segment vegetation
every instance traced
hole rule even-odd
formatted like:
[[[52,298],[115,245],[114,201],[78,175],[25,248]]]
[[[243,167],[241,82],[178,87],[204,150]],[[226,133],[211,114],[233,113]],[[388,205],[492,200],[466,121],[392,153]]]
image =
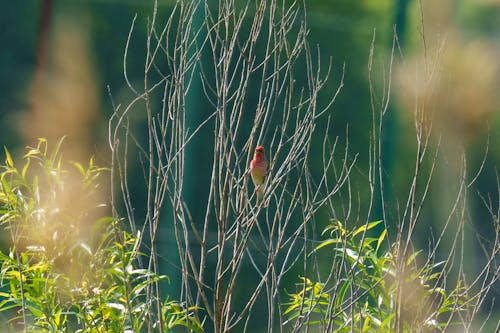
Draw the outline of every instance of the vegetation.
[[[397,262],[398,258],[397,253],[385,252],[381,249],[387,230],[383,230],[378,237],[367,237],[367,231],[379,225],[382,221],[373,222],[349,232],[340,221],[336,221],[324,230],[334,237],[326,240],[316,247],[315,251],[325,247],[333,250],[332,264],[334,275],[317,283],[307,278],[301,278],[302,282],[298,284],[298,293],[290,294],[290,303],[285,312],[289,319],[297,324],[303,322],[308,326],[319,326],[321,332],[423,332],[444,331],[448,328],[457,326],[458,316],[467,316],[468,308],[468,297],[461,281],[448,292],[445,288],[441,268],[445,262],[418,264],[418,258],[422,251],[413,252],[400,266]],[[392,251],[397,250],[397,246],[392,246]]]
[[[9,234],[11,247],[6,251],[0,253],[0,280],[1,294],[0,311],[11,331],[48,332],[113,332],[140,331],[145,325],[154,300],[146,298],[145,288],[153,283],[168,282],[168,278],[140,267],[141,255],[139,248],[141,233],[131,234],[123,230],[120,220],[110,217],[93,218],[104,209],[95,199],[100,175],[106,169],[95,166],[92,159],[86,167],[74,162],[68,167],[59,151],[62,140],[51,151],[43,138],[36,147],[28,147],[23,166],[17,169],[8,150],[5,150],[6,162],[1,166],[0,205],[2,232]],[[161,300],[162,331],[167,332],[178,326],[184,326],[201,333],[201,325],[192,315],[192,308],[187,308],[172,300],[166,298]]]
[[[142,240],[141,231],[133,235],[123,230],[123,220],[104,216],[92,222],[97,212],[105,208],[95,200],[100,175],[108,170],[95,166],[92,159],[86,167],[74,162],[68,167],[60,153],[61,141],[51,151],[45,139],[40,139],[37,147],[27,147],[22,168],[17,168],[9,151],[5,150],[6,161],[2,166],[0,191],[1,225],[10,238],[11,246],[6,252],[0,252],[1,273],[0,312],[7,323],[6,329],[33,332],[132,332],[151,331],[168,332],[179,326],[193,332],[205,331],[199,316],[202,309],[165,298],[161,300],[159,319],[152,315],[158,299],[148,297],[147,288],[162,282],[168,282],[168,277],[141,267],[147,258],[139,251]],[[397,254],[401,247],[393,243],[388,250],[383,250],[387,233],[385,228],[374,237],[369,234],[382,225],[382,221],[373,222],[349,231],[342,222],[335,220],[322,233],[330,236],[313,249],[309,257],[321,251],[330,250],[331,267],[326,278],[301,277],[295,293],[289,293],[289,302],[283,302],[284,326],[293,331],[316,327],[322,332],[443,332],[450,328],[466,326],[465,318],[473,318],[481,294],[471,295],[472,290],[464,279],[458,279],[452,288],[443,268],[447,262],[433,262],[427,257],[421,265],[422,251],[415,251],[403,258]],[[490,288],[495,278],[483,284],[483,288]],[[68,197],[79,201],[67,201]]]

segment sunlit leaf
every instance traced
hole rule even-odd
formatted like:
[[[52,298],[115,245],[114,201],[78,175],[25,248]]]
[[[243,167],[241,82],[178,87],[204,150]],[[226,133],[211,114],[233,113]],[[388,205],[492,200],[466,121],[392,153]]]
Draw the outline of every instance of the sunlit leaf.
[[[329,239],[325,241],[324,241],[313,250],[314,251],[316,251],[322,248],[333,244],[342,243],[342,240],[340,239]]]
[[[353,236],[355,236],[360,233],[367,231],[373,228],[382,222],[382,220],[378,220],[364,225],[360,227],[354,231]]]
[[[381,245],[384,240],[387,233],[387,229],[384,229],[378,239],[377,243],[376,252],[378,252]]]
[[[5,146],[4,149],[6,157],[6,163],[8,167],[12,168],[14,167],[14,163],[12,157],[10,153]]]

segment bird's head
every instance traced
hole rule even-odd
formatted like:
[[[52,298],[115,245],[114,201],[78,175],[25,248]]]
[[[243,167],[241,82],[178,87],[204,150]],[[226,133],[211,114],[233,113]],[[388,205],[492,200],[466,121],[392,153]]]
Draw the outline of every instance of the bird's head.
[[[254,158],[263,159],[265,158],[265,151],[263,146],[257,146],[255,149],[254,154]]]

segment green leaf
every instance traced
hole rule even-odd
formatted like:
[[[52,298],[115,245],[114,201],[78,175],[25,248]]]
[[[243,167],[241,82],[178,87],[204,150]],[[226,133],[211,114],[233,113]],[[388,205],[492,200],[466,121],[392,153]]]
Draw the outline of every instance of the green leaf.
[[[22,170],[22,173],[21,174],[23,179],[26,179],[26,175],[30,165],[30,161],[32,160],[28,159],[27,159],[25,164]]]
[[[395,313],[390,313],[380,324],[380,328],[386,328],[384,327],[390,328],[390,321],[395,317]]]
[[[85,176],[86,172],[84,168],[80,163],[72,161],[73,162],[69,162],[74,166],[75,166],[78,171],[79,171],[82,176]]]
[[[368,332],[369,332],[370,328],[370,317],[366,317],[363,324],[362,331],[363,333]]]
[[[362,232],[364,232],[373,228],[382,222],[382,220],[378,220],[364,225],[358,228],[353,234],[353,236],[357,236],[356,235]]]
[[[10,153],[5,146],[4,149],[6,157],[6,161],[7,167],[8,165],[11,169],[12,168],[14,167],[14,163]]]
[[[314,252],[326,246],[333,244],[342,243],[342,240],[338,238],[334,238],[336,239],[329,239],[323,242],[314,249],[313,252]]]
[[[337,307],[340,307],[343,302],[345,294],[348,288],[351,283],[351,280],[346,280],[341,287],[337,295],[336,304]]]
[[[55,147],[52,151],[50,155],[49,160],[51,162],[50,164],[52,167],[55,161],[60,151],[62,144],[65,139],[65,136],[63,136],[57,143]],[[58,163],[58,167],[60,167],[61,161],[61,160],[59,157]]]
[[[378,239],[376,250],[377,253],[378,251],[380,247],[380,246],[385,238],[385,237],[387,233],[387,229],[384,229]]]
[[[329,225],[323,230],[322,235],[329,231],[332,233],[336,231],[339,231],[342,237],[343,236],[346,234],[346,230],[343,225],[341,221],[337,220],[331,220],[331,224]]]
[[[414,252],[406,261],[407,266],[408,266],[412,263],[413,263],[416,258],[422,251],[423,250],[421,250]]]
[[[284,314],[288,314],[299,307],[300,305],[300,303],[294,303],[290,305],[284,312]],[[297,314],[295,314],[289,317],[291,319],[296,318],[294,317],[298,316],[298,312]]]

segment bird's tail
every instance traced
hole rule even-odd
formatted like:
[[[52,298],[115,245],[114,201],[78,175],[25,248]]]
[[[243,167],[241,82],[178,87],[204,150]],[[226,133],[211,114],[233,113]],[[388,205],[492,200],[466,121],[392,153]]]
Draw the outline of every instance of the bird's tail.
[[[261,206],[265,207],[267,206],[265,201],[264,200],[264,187],[263,185],[259,185],[256,190],[257,200],[257,204],[259,204],[263,203],[263,205]]]

